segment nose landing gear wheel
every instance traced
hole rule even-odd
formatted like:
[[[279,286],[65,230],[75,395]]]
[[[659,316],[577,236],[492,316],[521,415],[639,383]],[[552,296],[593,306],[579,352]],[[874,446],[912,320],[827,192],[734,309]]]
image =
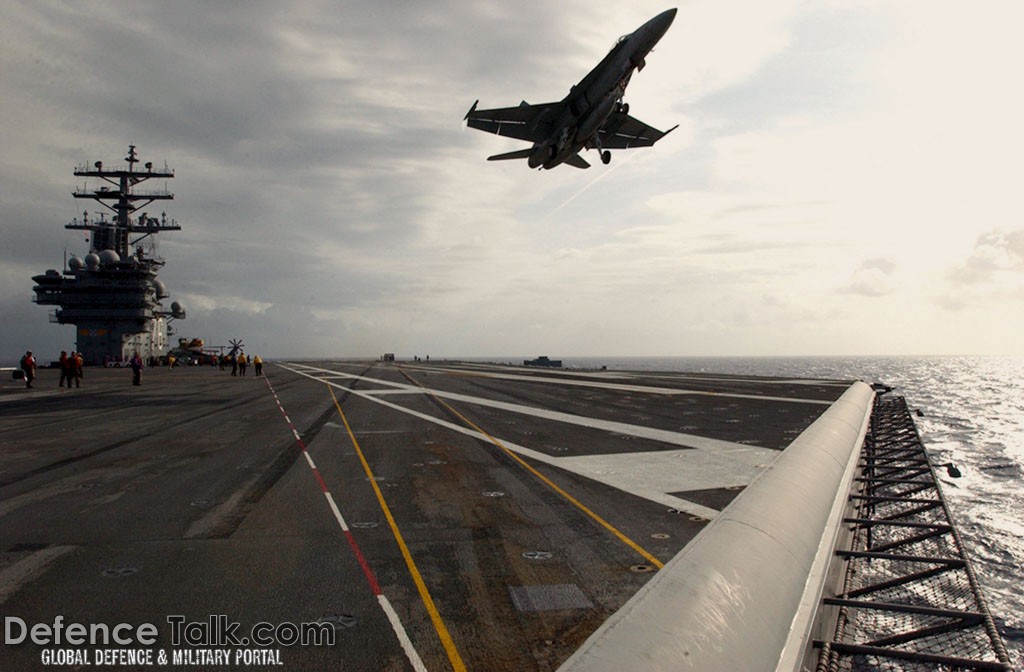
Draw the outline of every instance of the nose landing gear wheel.
[[[611,162],[611,156],[610,151],[606,150],[601,153],[601,159],[604,164],[607,165]]]

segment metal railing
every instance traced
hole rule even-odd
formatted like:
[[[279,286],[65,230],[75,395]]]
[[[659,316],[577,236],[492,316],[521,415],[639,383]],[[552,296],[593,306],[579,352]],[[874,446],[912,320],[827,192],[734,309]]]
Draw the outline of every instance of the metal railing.
[[[978,583],[944,500],[934,471],[904,398],[878,394],[860,461],[860,471],[851,494],[851,515],[844,520],[852,532],[849,548],[835,550],[835,562],[845,562],[845,579],[839,595],[823,599],[823,611],[831,611],[836,623],[832,640],[813,642],[820,651],[816,672],[862,671],[971,670],[1012,671],[1005,647],[980,594]]]

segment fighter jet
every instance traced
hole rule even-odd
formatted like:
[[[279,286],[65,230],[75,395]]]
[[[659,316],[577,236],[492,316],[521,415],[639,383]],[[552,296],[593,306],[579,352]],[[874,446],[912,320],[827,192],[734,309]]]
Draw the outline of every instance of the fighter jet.
[[[651,19],[635,31],[620,38],[606,57],[559,102],[532,105],[524,101],[517,107],[477,110],[479,100],[474,103],[464,119],[470,127],[534,143],[530,148],[487,157],[491,161],[527,158],[529,168],[550,169],[564,163],[579,168],[588,168],[590,164],[578,153],[584,149],[597,149],[604,164],[611,163],[611,150],[650,146],[677,127],[661,132],[630,116],[628,104],[623,102],[623,96],[634,70],[643,70],[645,58],[669,28],[676,14],[677,9],[670,9]]]

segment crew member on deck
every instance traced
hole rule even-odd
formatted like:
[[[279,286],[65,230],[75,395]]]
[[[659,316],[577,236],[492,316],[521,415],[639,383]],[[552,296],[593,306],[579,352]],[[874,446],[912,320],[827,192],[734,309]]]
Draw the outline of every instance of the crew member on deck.
[[[32,384],[35,378],[36,370],[36,361],[31,350],[28,350],[21,361],[21,367],[24,373],[26,384],[26,388],[33,388]]]
[[[143,361],[137,351],[136,351],[130,361],[130,366],[133,372],[133,385],[137,386],[141,385],[141,375],[143,367]]]
[[[66,351],[61,351],[59,362],[60,372],[59,387],[64,387],[66,381],[70,388],[69,359]]]
[[[80,387],[80,381],[83,376],[83,368],[84,360],[80,352],[73,351],[68,358],[68,379],[67,384],[69,389],[73,380],[76,388]]]

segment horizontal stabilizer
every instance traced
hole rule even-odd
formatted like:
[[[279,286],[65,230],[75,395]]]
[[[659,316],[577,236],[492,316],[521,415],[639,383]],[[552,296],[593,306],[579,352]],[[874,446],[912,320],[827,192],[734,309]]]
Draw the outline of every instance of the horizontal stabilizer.
[[[502,154],[494,155],[488,157],[487,161],[494,161],[518,159],[528,159],[534,149],[528,147],[527,149],[519,150]]]
[[[582,169],[590,168],[590,164],[578,154],[568,157],[565,161],[565,163],[574,167]]]

